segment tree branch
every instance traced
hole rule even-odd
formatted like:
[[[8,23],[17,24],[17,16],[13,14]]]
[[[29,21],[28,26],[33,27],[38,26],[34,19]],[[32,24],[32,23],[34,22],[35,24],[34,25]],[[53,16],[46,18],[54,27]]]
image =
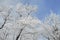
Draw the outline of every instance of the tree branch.
[[[9,10],[8,13],[7,17],[6,17],[4,22],[0,28],[1,30],[3,28],[7,21],[7,19],[9,16],[11,12],[11,10]]]
[[[20,31],[20,32],[16,38],[16,40],[18,40],[21,35],[21,34],[25,27],[23,27]]]

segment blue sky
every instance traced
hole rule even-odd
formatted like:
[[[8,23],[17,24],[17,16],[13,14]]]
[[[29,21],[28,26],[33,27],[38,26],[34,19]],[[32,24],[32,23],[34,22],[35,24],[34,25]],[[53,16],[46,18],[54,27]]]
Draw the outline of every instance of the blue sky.
[[[36,14],[33,15],[37,17],[41,20],[44,20],[44,17],[50,14],[50,10],[51,10],[57,14],[60,14],[60,0],[23,0],[25,1],[21,0],[24,4],[29,2],[29,4],[36,5],[38,6],[38,10]]]
[[[60,14],[60,0],[37,0],[34,2],[31,3],[33,4],[37,4],[38,6],[38,11],[36,15],[38,18],[43,20],[45,16],[49,15],[50,14],[50,10],[51,10],[57,14]]]
[[[3,2],[4,3],[5,1],[6,4],[10,4],[14,5],[18,3],[18,2],[22,2],[24,4],[28,3],[33,5],[37,5],[38,6],[38,10],[36,14],[33,15],[37,17],[41,20],[44,20],[44,17],[50,14],[50,10],[51,10],[57,14],[60,14],[60,0],[7,0],[3,1],[5,0],[0,0],[1,2],[0,3]]]

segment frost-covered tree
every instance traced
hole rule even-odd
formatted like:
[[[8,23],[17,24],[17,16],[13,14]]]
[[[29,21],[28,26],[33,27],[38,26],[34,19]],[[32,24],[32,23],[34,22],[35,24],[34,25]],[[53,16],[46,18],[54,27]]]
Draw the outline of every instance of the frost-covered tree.
[[[46,17],[42,26],[44,29],[41,29],[44,31],[39,33],[48,40],[60,40],[60,16],[52,12],[51,12],[50,16]]]
[[[36,6],[30,5],[25,4],[27,5],[25,5],[21,3],[17,4],[16,6],[12,6],[8,5],[10,6],[5,5],[4,7],[4,5],[0,6],[0,40],[35,40],[35,34],[39,33],[37,32],[39,31],[35,28],[38,26],[39,27],[38,25],[42,23],[41,22],[40,20],[36,18],[31,15],[32,13],[36,12],[37,8]]]

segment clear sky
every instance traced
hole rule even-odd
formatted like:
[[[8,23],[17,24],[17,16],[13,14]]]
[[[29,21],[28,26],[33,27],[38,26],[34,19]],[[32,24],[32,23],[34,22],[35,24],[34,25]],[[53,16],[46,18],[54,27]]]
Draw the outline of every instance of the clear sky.
[[[38,10],[36,14],[33,14],[41,20],[44,20],[44,17],[50,14],[50,10],[51,10],[57,14],[60,14],[60,0],[18,0],[20,1],[24,3],[24,4],[27,3],[34,5],[37,5],[38,6]],[[16,2],[18,2],[17,0]]]
[[[36,14],[33,15],[35,16],[42,20],[44,19],[44,17],[50,14],[50,10],[51,10],[57,14],[60,14],[60,0],[0,0],[0,5],[3,1],[4,4],[4,2],[8,4],[10,3],[10,4],[14,5],[18,3],[19,2],[21,2],[25,4],[28,3],[33,5],[37,5],[38,6],[38,10]]]
[[[39,19],[44,19],[44,17],[50,14],[50,10],[51,10],[57,14],[60,14],[60,0],[36,0],[35,2],[35,0],[30,3],[32,4],[37,4],[38,6],[38,11],[36,15]]]

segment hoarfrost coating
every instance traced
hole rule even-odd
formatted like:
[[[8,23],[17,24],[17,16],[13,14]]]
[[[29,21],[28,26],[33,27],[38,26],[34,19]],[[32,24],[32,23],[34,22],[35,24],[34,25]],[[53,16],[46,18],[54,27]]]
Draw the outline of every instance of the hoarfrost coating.
[[[38,30],[33,26],[35,26],[41,23],[41,21],[40,20],[35,18],[31,16],[31,12],[32,13],[36,12],[37,8],[36,6],[28,5],[18,4],[14,7],[13,5],[13,7],[9,6],[4,5],[6,6],[0,6],[0,19],[1,17],[0,21],[3,21],[1,22],[0,23],[0,40],[31,40],[35,39],[34,36],[34,35]]]
[[[60,40],[60,15],[58,15],[51,11],[51,14],[49,16],[45,17],[45,18],[44,22],[40,21],[39,19],[32,16],[32,13],[35,13],[37,10],[37,6],[35,5],[26,5],[28,4],[25,5],[21,3],[20,4],[16,4],[16,6],[10,6],[4,5],[0,6],[0,40],[38,40],[39,36],[41,37],[42,35],[43,37],[44,38],[48,40]]]

